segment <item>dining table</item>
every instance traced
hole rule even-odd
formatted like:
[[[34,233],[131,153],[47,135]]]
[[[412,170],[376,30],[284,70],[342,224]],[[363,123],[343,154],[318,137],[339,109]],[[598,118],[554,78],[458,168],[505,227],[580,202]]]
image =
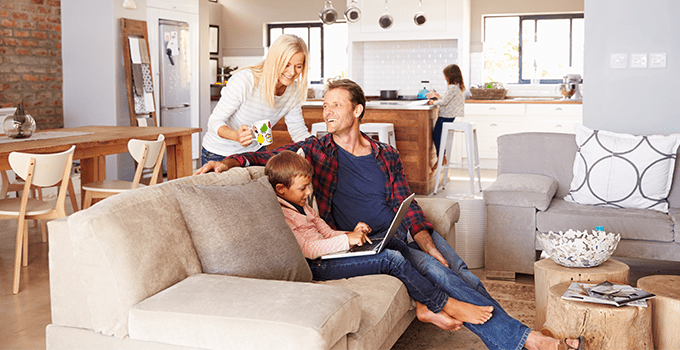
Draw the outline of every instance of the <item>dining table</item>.
[[[76,146],[73,159],[80,161],[81,185],[87,183],[106,179],[106,165],[105,156],[128,152],[127,143],[131,139],[156,140],[160,134],[164,134],[166,146],[167,179],[170,180],[191,175],[193,171],[192,156],[192,134],[200,132],[202,128],[186,127],[148,127],[126,126],[83,126],[77,127],[55,129],[35,132],[30,138],[20,139],[10,139],[0,133],[0,171],[11,169],[8,159],[10,153],[16,151],[28,153],[55,153],[68,150],[72,145]]]

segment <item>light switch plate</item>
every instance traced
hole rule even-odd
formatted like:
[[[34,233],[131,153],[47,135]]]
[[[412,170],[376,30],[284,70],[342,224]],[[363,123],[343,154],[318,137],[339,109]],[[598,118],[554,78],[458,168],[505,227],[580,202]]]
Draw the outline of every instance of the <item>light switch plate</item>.
[[[626,69],[627,67],[627,54],[623,53],[613,53],[615,54],[611,54],[610,61],[610,67],[613,69]]]
[[[639,53],[635,54],[631,54],[631,68],[636,69],[646,69],[647,67],[647,54],[645,53]]]
[[[650,53],[649,56],[649,67],[652,68],[666,68],[666,53]]]

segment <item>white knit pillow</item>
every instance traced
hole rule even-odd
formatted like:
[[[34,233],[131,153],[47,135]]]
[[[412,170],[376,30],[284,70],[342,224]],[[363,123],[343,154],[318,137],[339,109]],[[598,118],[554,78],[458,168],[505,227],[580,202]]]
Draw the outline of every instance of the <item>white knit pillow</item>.
[[[654,209],[668,213],[667,199],[673,177],[676,155],[680,141],[680,134],[639,136],[591,129],[577,124],[575,128],[576,142],[578,147],[573,168],[573,178],[570,189],[564,200],[577,203],[622,208]]]

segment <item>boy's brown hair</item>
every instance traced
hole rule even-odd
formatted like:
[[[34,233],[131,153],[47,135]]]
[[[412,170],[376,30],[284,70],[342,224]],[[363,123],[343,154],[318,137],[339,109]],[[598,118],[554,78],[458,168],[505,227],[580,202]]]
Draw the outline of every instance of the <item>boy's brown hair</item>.
[[[290,187],[297,176],[309,177],[313,176],[313,168],[309,162],[303,157],[296,153],[289,150],[285,150],[269,159],[265,167],[265,175],[268,176],[269,181],[273,188],[276,188],[276,184],[283,184],[286,188]]]

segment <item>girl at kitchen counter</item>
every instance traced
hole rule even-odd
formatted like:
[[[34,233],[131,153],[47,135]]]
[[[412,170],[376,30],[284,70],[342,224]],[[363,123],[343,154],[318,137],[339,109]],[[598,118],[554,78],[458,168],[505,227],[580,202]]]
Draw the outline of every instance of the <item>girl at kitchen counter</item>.
[[[309,51],[303,40],[295,35],[283,34],[270,47],[265,60],[256,65],[242,68],[233,74],[221,91],[221,97],[209,118],[206,134],[203,139],[203,146],[201,160],[203,165],[212,160],[219,161],[230,155],[265,150],[252,138],[251,125],[260,120],[270,120],[273,127],[284,115],[288,131],[294,142],[300,141],[311,136],[303,120],[301,105],[306,98],[308,77],[308,64]]]
[[[366,235],[372,231],[367,224],[360,221],[352,232],[338,231],[332,229],[306,202],[308,197],[312,194],[311,183],[313,172],[311,164],[303,157],[291,151],[286,150],[270,158],[265,167],[265,173],[276,192],[287,222],[291,228],[309,264],[315,280],[324,280],[339,279],[371,274],[389,274],[398,278],[404,283],[410,295],[416,300],[417,306],[416,310],[418,319],[424,322],[432,323],[446,330],[459,330],[463,321],[480,325],[492,317],[493,306],[478,306],[453,299],[423,276],[411,265],[409,249],[403,241],[396,239],[390,240],[386,249],[381,254],[324,260],[320,259],[321,255],[347,250],[354,245],[361,245],[366,242],[372,243]]]
[[[464,113],[464,97],[463,93],[466,89],[464,83],[462,74],[459,66],[455,64],[451,64],[444,68],[443,73],[448,85],[445,95],[442,98],[436,91],[431,91],[425,96],[429,99],[428,104],[438,106],[439,108],[438,117],[435,123],[433,134],[433,140],[438,157],[442,130],[442,124],[446,122],[453,122],[456,117],[463,117]]]

